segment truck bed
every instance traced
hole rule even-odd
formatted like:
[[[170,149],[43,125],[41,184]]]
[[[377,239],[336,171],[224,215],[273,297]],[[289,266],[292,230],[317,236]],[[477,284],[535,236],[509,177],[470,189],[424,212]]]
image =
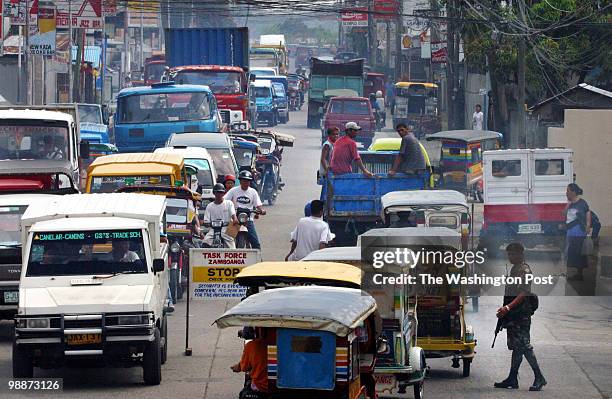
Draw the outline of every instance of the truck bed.
[[[324,197],[327,205],[327,220],[347,220],[352,219],[356,221],[375,221],[380,218],[381,210],[381,198],[384,194],[394,191],[426,189],[429,181],[429,173],[414,175],[398,174],[393,177],[389,177],[385,174],[377,174],[375,178],[368,178],[358,172],[336,176],[330,176],[325,183],[325,193]]]

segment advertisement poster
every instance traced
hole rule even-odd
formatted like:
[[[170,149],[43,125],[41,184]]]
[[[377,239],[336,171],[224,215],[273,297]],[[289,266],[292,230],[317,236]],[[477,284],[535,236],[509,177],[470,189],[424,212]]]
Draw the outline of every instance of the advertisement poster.
[[[447,63],[447,42],[432,42],[430,46],[431,46],[431,63]]]
[[[189,290],[190,298],[194,300],[203,300],[237,298],[238,299],[246,296],[246,287],[244,287],[234,284],[235,276],[245,267],[260,262],[261,258],[260,251],[255,249],[198,248],[192,248],[190,251],[190,286]]]
[[[103,6],[106,2],[103,0],[56,0],[57,14],[57,28],[67,28],[70,26],[69,17],[69,12],[72,17],[72,24],[73,28],[101,29],[103,25],[103,9],[106,10]]]
[[[37,10],[31,10],[37,12],[37,23],[30,26],[30,35],[29,53],[36,55],[51,56],[55,54],[56,46],[56,12],[55,5],[52,1],[46,0],[39,0],[37,6]]]

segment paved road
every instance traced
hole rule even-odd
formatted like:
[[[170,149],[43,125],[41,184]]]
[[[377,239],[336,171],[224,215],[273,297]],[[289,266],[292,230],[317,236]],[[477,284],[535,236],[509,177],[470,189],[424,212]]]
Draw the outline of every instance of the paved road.
[[[431,360],[429,376],[426,382],[426,396],[430,398],[578,398],[583,399],[612,397],[612,382],[609,365],[612,360],[612,298],[547,297],[541,300],[541,307],[534,318],[532,333],[535,349],[549,384],[542,393],[526,393],[533,377],[526,363],[520,370],[520,392],[493,390],[492,383],[506,376],[509,365],[509,353],[505,348],[505,335],[501,335],[494,349],[490,349],[495,321],[493,314],[501,301],[500,297],[481,298],[480,313],[467,313],[468,322],[473,325],[478,342],[476,357],[472,365],[472,374],[468,379],[461,378],[459,369],[452,369],[448,359]],[[163,381],[159,387],[147,387],[142,384],[142,369],[84,369],[36,370],[35,377],[63,377],[65,388],[62,397],[95,399],[100,398],[176,398],[235,399],[241,387],[242,375],[233,374],[228,367],[240,358],[242,341],[236,337],[236,329],[220,330],[210,324],[235,302],[218,301],[193,304],[190,317],[192,357],[183,356],[185,311],[184,303],[179,304],[175,313],[171,316],[169,357],[167,364],[163,366]],[[258,221],[258,229],[264,246],[263,259],[276,260],[283,259],[288,250],[288,235],[308,200],[318,197],[319,189],[315,182],[319,153],[319,131],[305,129],[305,112],[291,114],[291,123],[278,129],[296,136],[296,148],[286,148],[282,170],[286,186],[275,206],[268,208],[268,215]],[[2,322],[0,328],[0,397],[19,397],[5,394],[6,381],[11,377],[11,323]],[[535,258],[532,265],[539,270],[555,268],[548,263]]]

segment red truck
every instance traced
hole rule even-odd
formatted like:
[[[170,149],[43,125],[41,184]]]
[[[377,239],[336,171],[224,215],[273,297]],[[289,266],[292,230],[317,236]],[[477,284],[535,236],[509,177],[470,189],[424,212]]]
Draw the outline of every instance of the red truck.
[[[371,143],[376,131],[376,124],[374,114],[370,103],[368,99],[363,97],[339,97],[332,97],[327,104],[321,125],[322,131],[322,141],[326,140],[326,132],[328,128],[337,127],[342,133],[345,129],[345,124],[352,121],[356,123],[362,128],[355,140],[363,145],[367,149]]]
[[[148,86],[160,82],[166,68],[166,63],[165,54],[161,53],[162,54],[155,54],[145,60],[144,70],[143,75],[144,83]]]
[[[227,124],[231,127],[249,120],[248,115],[249,103],[248,94],[248,80],[246,72],[240,67],[232,66],[210,65],[191,65],[172,68],[169,72],[169,79],[179,84],[187,84],[206,85],[211,89],[216,98],[223,122]],[[244,129],[249,126],[237,126]]]
[[[250,105],[248,96],[249,82],[247,74],[249,67],[249,51],[248,28],[229,28],[174,28],[165,30],[165,52],[167,64],[171,69],[168,74],[168,79],[178,84],[188,84],[205,85],[209,87],[215,95],[223,122],[231,128],[240,129],[245,129],[249,127],[248,121],[254,121],[255,104]]]

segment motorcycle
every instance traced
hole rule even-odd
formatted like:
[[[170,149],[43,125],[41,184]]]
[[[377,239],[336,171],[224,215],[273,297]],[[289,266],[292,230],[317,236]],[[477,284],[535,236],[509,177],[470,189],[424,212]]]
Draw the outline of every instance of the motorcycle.
[[[257,168],[258,176],[257,185],[262,202],[267,201],[269,205],[274,205],[278,195],[278,191],[282,190],[283,185],[280,176],[280,165],[281,161],[277,155],[282,158],[282,148],[274,154],[259,157],[257,160]]]
[[[252,248],[248,238],[248,229],[247,225],[250,219],[251,214],[255,213],[255,218],[258,218],[260,214],[264,213],[257,210],[253,210],[246,208],[238,208],[236,213],[239,224],[239,229],[235,239],[236,243],[236,248],[243,248],[241,249]]]
[[[386,127],[386,111],[382,110],[376,110],[375,113],[376,124],[376,128],[378,131],[382,131],[382,129]]]
[[[296,111],[300,109],[301,109],[301,105],[300,96],[299,90],[290,87],[289,90],[289,110],[292,111]]]
[[[213,229],[213,234],[212,245],[204,245],[211,248],[228,248],[227,244],[223,238],[222,233],[223,228],[229,226],[229,223],[222,221],[224,220],[214,220],[209,223],[205,223],[204,226]]]
[[[177,303],[177,300],[183,299],[183,295],[187,288],[189,276],[189,249],[197,247],[195,243],[183,237],[178,236],[170,238],[170,276],[169,280],[171,294],[173,303]]]

